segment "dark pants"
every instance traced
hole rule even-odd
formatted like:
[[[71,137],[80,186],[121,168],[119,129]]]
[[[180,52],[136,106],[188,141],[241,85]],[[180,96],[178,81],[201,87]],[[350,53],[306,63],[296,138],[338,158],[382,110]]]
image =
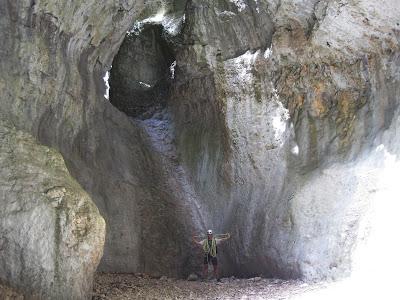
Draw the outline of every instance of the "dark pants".
[[[217,266],[218,264],[217,257],[213,257],[209,254],[204,256],[204,265],[208,265],[211,262],[213,266]]]

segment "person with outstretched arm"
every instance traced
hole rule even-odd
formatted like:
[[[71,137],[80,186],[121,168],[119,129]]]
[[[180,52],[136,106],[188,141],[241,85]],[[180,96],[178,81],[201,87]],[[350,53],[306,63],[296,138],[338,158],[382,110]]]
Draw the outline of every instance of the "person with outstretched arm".
[[[213,266],[214,275],[218,282],[220,279],[218,276],[218,269],[217,250],[217,246],[222,242],[230,238],[230,233],[224,234],[218,234],[214,238],[212,230],[207,230],[207,238],[199,241],[197,236],[193,236],[193,242],[198,245],[201,246],[204,252],[203,271],[203,279],[207,279],[208,271],[208,266],[211,262]]]

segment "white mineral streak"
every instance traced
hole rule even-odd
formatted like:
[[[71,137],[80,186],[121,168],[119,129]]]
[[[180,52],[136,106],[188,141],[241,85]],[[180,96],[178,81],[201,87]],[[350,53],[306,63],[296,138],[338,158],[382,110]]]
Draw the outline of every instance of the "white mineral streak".
[[[162,20],[163,21],[165,13],[165,9],[162,9],[153,16],[146,18],[140,21],[135,22],[132,28],[128,33],[133,33],[136,35],[137,35],[142,31],[145,24],[161,24]]]
[[[297,155],[299,154],[299,149],[298,145],[295,145],[291,150],[292,154]]]
[[[271,48],[267,48],[265,52],[264,53],[264,58],[267,59],[272,55],[272,51]]]
[[[220,11],[216,9],[215,10],[216,14],[220,17],[228,18],[236,16],[236,14],[234,12],[230,11],[225,11],[227,10],[221,11]]]
[[[245,1],[243,0],[229,0],[230,2],[235,4],[239,11],[239,12],[243,11],[246,7]]]
[[[170,65],[170,75],[171,79],[174,79],[175,78],[175,74],[176,60]]]
[[[110,88],[109,81],[110,73],[111,72],[107,71],[104,76],[103,78],[106,88],[106,90],[104,96],[105,99],[109,100],[109,92]]]
[[[258,14],[260,12],[259,7],[259,5],[258,0],[255,0],[256,6],[256,10]]]
[[[289,114],[287,109],[283,107],[282,103],[278,101],[277,100],[277,105],[278,107],[275,112],[275,116],[273,118],[272,125],[273,123],[274,133],[275,139],[279,146],[283,146],[287,136],[286,134],[287,126],[287,122],[289,119]]]
[[[283,137],[287,127],[287,121],[289,118],[288,110],[284,108],[281,102],[277,101],[278,108],[274,111],[275,115],[273,115],[272,119],[272,123],[274,130],[274,134],[276,141],[280,141],[280,146],[282,146],[284,142],[284,140],[282,140],[282,136]]]
[[[155,25],[159,24],[163,27],[164,31],[173,36],[177,35],[180,31],[182,25],[185,21],[185,15],[181,16],[170,16],[166,15],[166,10],[163,8],[153,16],[147,18],[140,21],[135,22],[132,28],[127,34],[132,34],[139,35],[143,29],[145,25],[150,24]]]
[[[145,87],[145,88],[149,88],[152,86],[150,84],[140,81],[139,80],[139,84]]]
[[[277,92],[277,89],[273,87],[272,90],[273,95],[276,100],[279,100],[279,96]],[[273,84],[271,81],[271,85],[273,85]]]
[[[178,17],[169,17],[165,16],[161,23],[161,24],[166,32],[170,35],[174,36],[178,34],[180,32],[182,24],[184,23],[184,16]]]

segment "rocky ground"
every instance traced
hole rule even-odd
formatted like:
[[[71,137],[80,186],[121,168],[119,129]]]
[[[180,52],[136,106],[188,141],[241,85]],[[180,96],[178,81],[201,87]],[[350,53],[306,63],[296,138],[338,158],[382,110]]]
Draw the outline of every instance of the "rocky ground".
[[[92,300],[109,299],[294,299],[309,292],[322,289],[325,285],[321,283],[310,284],[297,280],[288,281],[276,279],[269,279],[258,277],[247,279],[223,278],[220,283],[214,280],[202,281],[195,281],[179,280],[170,278],[162,277],[158,279],[146,277],[142,275],[138,276],[131,274],[119,274],[101,273],[96,275],[93,296]]]
[[[0,282],[0,299],[3,300],[20,300],[24,299],[23,296],[13,289],[5,285]]]

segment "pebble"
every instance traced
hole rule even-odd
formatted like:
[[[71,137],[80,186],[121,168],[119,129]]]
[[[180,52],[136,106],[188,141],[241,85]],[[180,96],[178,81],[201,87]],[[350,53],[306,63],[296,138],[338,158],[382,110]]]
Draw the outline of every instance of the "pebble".
[[[250,278],[247,280],[252,281],[259,281],[263,279],[260,277],[253,277],[255,278]]]
[[[197,281],[199,279],[197,275],[193,273],[192,273],[188,276],[187,280],[190,281]]]

